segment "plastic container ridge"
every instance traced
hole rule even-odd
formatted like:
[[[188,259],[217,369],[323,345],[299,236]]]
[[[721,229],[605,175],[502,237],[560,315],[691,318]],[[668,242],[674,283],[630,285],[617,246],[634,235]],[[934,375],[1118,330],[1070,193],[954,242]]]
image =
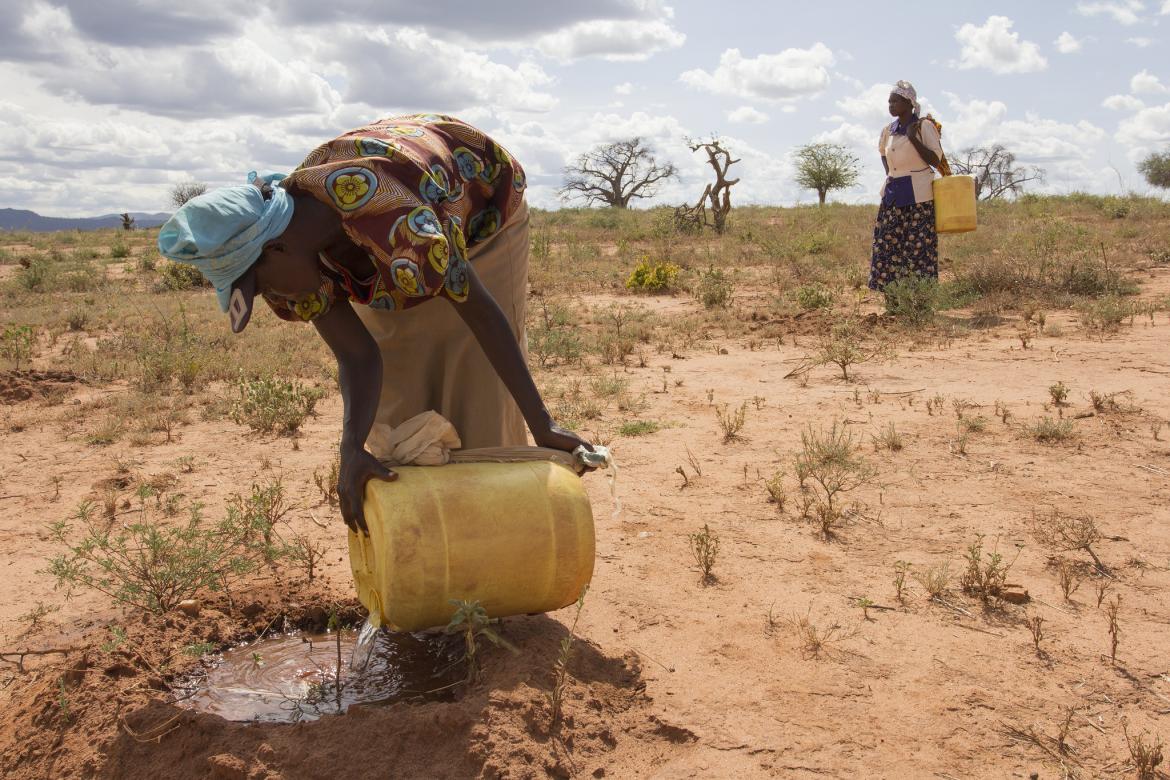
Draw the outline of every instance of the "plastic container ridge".
[[[957,233],[973,231],[977,228],[977,210],[974,178],[964,175],[953,175],[935,179],[933,183],[933,191],[936,214],[936,229],[938,233]]]
[[[364,507],[369,535],[349,533],[350,562],[358,595],[373,622],[408,632],[447,624],[453,614],[452,599],[479,600],[491,617],[552,611],[575,602],[592,577],[595,543],[591,506],[582,481],[571,469],[548,461],[508,463],[456,463],[434,467],[396,467],[397,482],[368,482]]]

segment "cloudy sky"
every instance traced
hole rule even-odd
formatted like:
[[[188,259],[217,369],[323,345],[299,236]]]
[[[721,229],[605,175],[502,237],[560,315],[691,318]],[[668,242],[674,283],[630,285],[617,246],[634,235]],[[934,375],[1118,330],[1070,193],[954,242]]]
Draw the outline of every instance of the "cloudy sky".
[[[683,146],[683,137],[719,133],[741,159],[734,202],[788,204],[815,199],[792,184],[791,151],[809,141],[826,140],[850,145],[866,166],[861,185],[838,196],[850,202],[875,202],[881,167],[875,149],[891,82],[908,78],[943,126],[947,149],[999,142],[1048,173],[1045,191],[1146,192],[1134,160],[1170,144],[1170,0],[1116,0],[918,3],[909,14],[891,3],[632,0],[461,2],[457,0],[265,0],[231,5],[215,0],[0,0],[0,207],[30,208],[46,215],[79,216],[125,210],[164,211],[172,184],[193,178],[213,185],[237,183],[249,169],[290,170],[319,142],[380,116],[423,110],[451,113],[482,127],[509,148],[528,169],[533,204],[554,208],[563,165],[599,142],[640,134],[681,169],[682,180],[661,190],[660,203],[695,199],[708,176],[701,160]]]

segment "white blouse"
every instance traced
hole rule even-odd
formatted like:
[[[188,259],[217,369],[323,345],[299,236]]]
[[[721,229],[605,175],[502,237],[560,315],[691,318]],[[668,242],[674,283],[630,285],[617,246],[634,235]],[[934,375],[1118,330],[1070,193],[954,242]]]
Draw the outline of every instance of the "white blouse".
[[[891,131],[892,125],[887,125],[883,128],[879,141],[879,152],[886,160],[889,170],[888,177],[893,178],[908,176],[912,177],[913,190],[916,203],[933,201],[933,190],[932,183],[936,173],[922,158],[906,134],[896,134]],[[932,120],[922,119],[919,124],[921,129],[920,138],[923,144],[941,158],[943,154],[939,130]],[[881,196],[885,195],[884,183]]]

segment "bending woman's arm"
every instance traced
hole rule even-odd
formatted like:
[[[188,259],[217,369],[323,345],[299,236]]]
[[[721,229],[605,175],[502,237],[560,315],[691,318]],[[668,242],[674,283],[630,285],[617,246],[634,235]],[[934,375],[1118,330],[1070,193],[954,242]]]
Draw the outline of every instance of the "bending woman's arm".
[[[340,387],[344,405],[343,426],[340,449],[340,468],[338,486],[339,503],[344,521],[354,531],[367,532],[363,508],[365,486],[370,479],[394,480],[398,476],[385,467],[365,449],[365,443],[377,411],[382,387],[383,364],[376,343],[347,300],[339,300],[323,315],[313,321],[318,332],[337,358]]]
[[[469,264],[469,287],[467,299],[463,302],[450,301],[465,323],[471,330],[496,372],[517,403],[537,445],[569,452],[582,445],[592,451],[592,446],[575,434],[560,428],[555,424],[538,391],[508,320],[500,307]]]

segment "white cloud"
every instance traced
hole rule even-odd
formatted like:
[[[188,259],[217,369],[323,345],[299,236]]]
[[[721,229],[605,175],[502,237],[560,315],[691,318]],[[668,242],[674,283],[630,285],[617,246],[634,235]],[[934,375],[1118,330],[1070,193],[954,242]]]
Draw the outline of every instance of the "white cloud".
[[[1144,103],[1139,99],[1131,95],[1123,95],[1117,94],[1107,98],[1102,102],[1103,107],[1117,111],[1135,111],[1144,108]]]
[[[721,55],[718,67],[711,74],[702,69],[689,70],[680,75],[680,80],[689,86],[722,95],[772,100],[785,100],[819,93],[827,87],[831,80],[828,68],[834,64],[834,55],[828,47],[819,42],[807,49],[790,48],[776,54],[764,54],[754,58],[744,58],[739,49],[728,49]]]
[[[1150,73],[1144,69],[1139,73],[1134,75],[1131,80],[1130,87],[1132,93],[1137,94],[1157,94],[1164,93],[1168,91],[1166,86],[1162,84],[1158,76]]]
[[[1115,0],[1108,2],[1079,2],[1076,7],[1077,12],[1085,16],[1107,15],[1113,18],[1116,22],[1127,26],[1137,24],[1141,19],[1140,15],[1145,7],[1141,0]],[[1167,12],[1163,6],[1163,13]]]
[[[1018,33],[1012,32],[1013,22],[1009,17],[991,15],[981,27],[967,22],[956,32],[955,37],[962,47],[957,65],[959,69],[985,68],[999,74],[1036,72],[1047,68],[1047,59],[1041,54],[1037,44],[1027,41],[1021,41]]]
[[[1126,42],[1140,48],[1147,48],[1155,43],[1152,38],[1144,37],[1133,37],[1126,39]]]
[[[463,51],[456,57],[436,57],[434,53],[446,50],[443,43],[418,28],[400,28],[393,31],[354,25],[346,28],[332,39],[338,43],[322,55],[345,66],[348,77],[347,99],[371,105],[456,112],[466,106],[487,105],[514,110],[544,112],[556,106],[557,98],[538,89],[554,81],[542,68],[532,62],[522,62],[515,67],[504,65],[479,52]]]
[[[564,64],[590,56],[613,61],[643,61],[661,51],[680,47],[687,37],[665,20],[636,21],[594,20],[581,22],[541,37],[537,40],[535,46],[543,54]]]
[[[614,92],[619,95],[628,95],[632,94],[634,88],[632,82],[624,82],[614,87]]]
[[[1066,30],[1053,42],[1060,54],[1070,54],[1080,52],[1083,47],[1083,43]]]
[[[1160,11],[1160,15],[1170,15],[1170,0],[1164,0]]]
[[[1115,139],[1129,148],[1132,157],[1138,157],[1151,150],[1160,148],[1170,141],[1170,102],[1160,106],[1153,106],[1145,108],[1120,123]]]
[[[750,106],[742,106],[728,113],[727,118],[729,122],[740,124],[762,124],[768,121],[768,115]]]

